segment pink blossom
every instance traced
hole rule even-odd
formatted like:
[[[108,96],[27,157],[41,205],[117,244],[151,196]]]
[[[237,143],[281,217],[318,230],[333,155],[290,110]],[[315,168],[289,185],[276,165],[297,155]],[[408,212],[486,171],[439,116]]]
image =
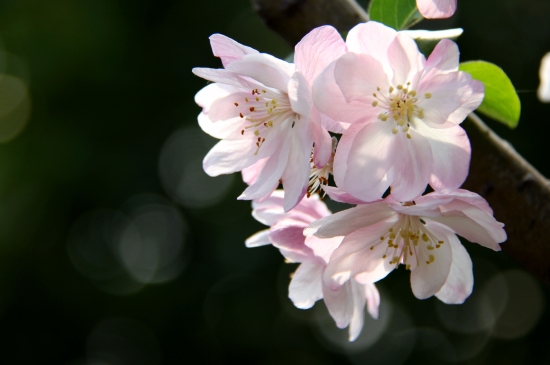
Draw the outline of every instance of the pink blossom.
[[[424,18],[431,19],[446,18],[450,17],[455,13],[457,5],[457,0],[416,0],[417,6],[419,11]]]
[[[348,52],[329,65],[315,81],[313,91],[314,102],[322,113],[349,126],[340,140],[334,161],[334,178],[339,188],[364,201],[373,201],[379,199],[389,186],[395,199],[402,201],[412,200],[423,193],[428,183],[438,192],[447,193],[454,191],[463,183],[468,173],[471,152],[469,141],[463,129],[459,125],[469,113],[480,105],[484,94],[483,84],[471,78],[469,74],[458,71],[459,52],[455,42],[442,39],[426,61],[411,37],[374,21],[355,26],[349,33],[347,39]]]
[[[305,232],[323,239],[344,236],[342,243],[333,253],[324,274],[329,286],[337,287],[352,277],[359,282],[374,282],[383,278],[400,264],[405,265],[406,269],[411,271],[411,284],[414,295],[421,300],[434,295],[446,303],[461,304],[471,293],[473,285],[472,265],[470,257],[455,234],[496,251],[500,251],[500,244],[507,238],[502,223],[497,222],[492,215],[492,210],[484,199],[477,194],[464,190],[458,190],[450,194],[431,193],[406,203],[397,202],[391,195],[381,201],[362,204],[350,209],[323,218],[311,224]]]
[[[195,100],[203,109],[199,117],[199,124],[204,131],[221,140],[207,155],[203,162],[204,171],[212,176],[246,170],[245,178],[250,185],[239,198],[249,200],[267,198],[281,181],[286,192],[284,209],[288,211],[300,201],[307,191],[310,171],[310,156],[315,143],[314,158],[316,166],[323,167],[332,155],[330,134],[323,125],[327,123],[313,104],[310,85],[324,67],[346,51],[345,43],[334,28],[326,26],[314,29],[295,46],[295,65],[242,45],[222,35],[216,34],[210,37],[213,54],[221,58],[225,69],[194,68],[193,73],[214,83],[207,86],[197,93]]]
[[[253,215],[256,219],[270,228],[257,233],[246,240],[246,244],[249,248],[271,243],[278,248],[287,261],[301,263],[292,278],[289,288],[289,297],[298,308],[304,309],[311,308],[317,300],[323,299],[330,313],[339,328],[349,327],[349,341],[355,340],[361,331],[364,318],[364,309],[366,304],[371,317],[378,318],[379,294],[373,283],[362,284],[353,279],[341,283],[330,288],[323,282],[323,274],[329,258],[334,250],[342,242],[342,237],[336,237],[328,239],[320,239],[314,236],[305,237],[302,231],[313,222],[331,214],[324,203],[316,195],[308,199],[304,198],[296,207],[286,214],[283,209],[283,190],[276,190],[270,197],[261,202],[253,201]]]

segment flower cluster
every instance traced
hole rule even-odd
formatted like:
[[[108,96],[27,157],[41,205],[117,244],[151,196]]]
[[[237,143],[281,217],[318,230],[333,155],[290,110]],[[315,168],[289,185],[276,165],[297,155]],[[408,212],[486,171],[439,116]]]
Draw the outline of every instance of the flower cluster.
[[[196,94],[196,101],[202,108],[198,123],[205,132],[221,140],[204,158],[204,170],[212,176],[240,171],[248,187],[239,198],[253,201],[253,217],[270,228],[253,235],[245,242],[248,247],[273,244],[289,262],[300,263],[289,285],[289,297],[298,308],[308,308],[322,298],[339,328],[349,327],[349,339],[354,340],[361,331],[365,306],[372,317],[377,317],[380,297],[374,284],[400,265],[411,271],[411,284],[414,295],[421,299],[435,296],[446,303],[460,304],[471,294],[473,283],[471,259],[455,234],[497,251],[506,237],[502,224],[496,221],[486,201],[475,193],[459,189],[469,173],[470,143],[460,124],[483,101],[484,85],[458,69],[459,50],[453,41],[442,40],[427,59],[420,53],[414,40],[406,34],[372,21],[355,26],[344,41],[334,28],[325,26],[314,29],[296,45],[294,64],[255,51],[217,33],[210,38],[214,55],[221,58],[224,69],[194,68],[194,74],[213,82]],[[356,206],[333,215],[319,198],[320,189],[334,200]]]

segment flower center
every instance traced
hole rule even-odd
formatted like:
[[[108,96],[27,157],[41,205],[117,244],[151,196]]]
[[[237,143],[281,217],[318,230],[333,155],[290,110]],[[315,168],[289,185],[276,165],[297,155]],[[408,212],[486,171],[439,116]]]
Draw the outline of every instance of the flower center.
[[[387,247],[382,258],[385,259],[389,258],[389,263],[394,265],[405,264],[407,270],[411,270],[418,266],[425,264],[429,265],[435,261],[436,257],[436,250],[445,242],[435,237],[426,227],[422,220],[415,216],[401,215],[398,220],[384,235],[380,237],[380,242],[374,245],[369,249],[373,250],[375,246],[386,243]]]
[[[322,189],[322,185],[328,185],[329,181],[329,176],[333,171],[333,164],[336,148],[338,141],[335,137],[332,137],[332,154],[329,160],[326,165],[320,168],[317,167],[314,162],[314,147],[311,154],[310,164],[311,168],[307,193],[308,198],[319,190]]]
[[[292,111],[290,101],[286,94],[271,90],[261,89],[253,89],[251,92],[251,97],[244,97],[244,103],[245,107],[239,114],[240,117],[245,119],[250,123],[241,130],[242,135],[250,131],[253,133],[255,142],[257,148],[254,154],[256,155],[268,136],[271,130],[283,121],[289,118],[295,118],[299,119],[299,115]],[[239,102],[234,102],[235,107],[239,108]],[[292,127],[295,127],[293,121]]]
[[[411,124],[415,117],[420,119],[424,119],[424,110],[417,105],[424,99],[420,98],[415,90],[410,90],[410,81],[404,86],[400,84],[395,87],[391,86],[386,94],[380,87],[376,87],[378,92],[372,95],[377,99],[372,102],[372,107],[380,107],[383,111],[378,115],[378,119],[384,122],[389,120],[394,123],[392,130],[392,134],[397,134],[401,130],[410,140],[411,136],[409,132]],[[431,93],[425,93],[423,98],[428,99],[432,97]]]

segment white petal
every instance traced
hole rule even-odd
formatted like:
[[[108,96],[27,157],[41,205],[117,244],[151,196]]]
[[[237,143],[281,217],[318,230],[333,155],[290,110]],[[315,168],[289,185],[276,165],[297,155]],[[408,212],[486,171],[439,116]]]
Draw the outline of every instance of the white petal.
[[[447,304],[462,304],[471,293],[473,288],[473,278],[472,263],[469,255],[456,236],[452,235],[448,236],[452,251],[452,262],[450,271],[446,282],[439,292],[435,294],[437,298]]]
[[[256,247],[270,244],[271,242],[269,236],[269,229],[267,229],[258,232],[246,239],[245,243],[246,247],[253,248],[251,247]]]
[[[446,242],[438,248],[430,251],[422,244],[417,247],[416,254],[417,266],[411,270],[411,284],[414,295],[419,299],[425,299],[432,296],[442,289],[449,275],[452,259],[451,245],[449,243],[449,236],[454,234],[443,227],[432,225],[428,223],[426,227],[437,239]],[[430,260],[429,255],[434,255],[434,260]]]
[[[298,268],[294,274],[289,286],[289,297],[297,308],[304,309],[311,308],[316,301],[323,298],[322,277],[323,266],[312,262],[303,262]]]

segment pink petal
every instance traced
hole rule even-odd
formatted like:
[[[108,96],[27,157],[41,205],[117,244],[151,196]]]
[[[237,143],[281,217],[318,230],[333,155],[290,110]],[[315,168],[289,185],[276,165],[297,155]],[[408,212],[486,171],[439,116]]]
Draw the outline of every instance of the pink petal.
[[[324,188],[323,186],[323,191],[327,193],[331,199],[332,200],[343,203],[352,204],[362,204],[366,203],[366,202],[360,199],[356,198],[348,193],[336,187],[326,186]]]
[[[395,221],[387,220],[358,229],[351,233],[346,235],[340,246],[333,252],[324,274],[324,280],[332,289],[336,286],[341,285],[352,277],[357,277],[358,274],[372,274],[376,271],[376,280],[379,280],[387,275],[390,271],[394,269],[396,265],[386,265],[389,261],[383,258],[387,250],[387,245],[380,244],[380,236],[388,230]],[[375,279],[368,275],[364,275],[364,279],[368,279],[371,284]]]
[[[248,185],[252,185],[257,179],[261,171],[264,167],[266,162],[267,162],[267,158],[265,158],[258,161],[252,165],[245,168],[241,171],[243,179],[244,182]]]
[[[292,76],[288,84],[288,95],[291,105],[292,110],[300,115],[300,117],[304,119],[304,121],[308,121],[310,116],[311,110],[313,106],[313,102],[310,87],[308,82],[300,72],[296,71]]]
[[[249,114],[249,106],[245,102],[245,98],[250,97],[250,92],[235,92],[223,97],[219,98],[212,103],[209,110],[208,115],[211,121],[216,122],[238,117],[243,114]]]
[[[420,53],[414,40],[408,35],[399,32],[388,48],[388,61],[394,73],[392,83],[394,85],[398,85],[400,84],[404,86],[409,82],[413,88],[416,86],[421,75],[421,72],[424,68],[425,61],[424,56]]]
[[[433,189],[439,192],[445,193],[449,193],[459,188],[463,183],[468,175],[471,153],[470,143],[468,137],[463,129],[458,125],[454,127],[442,129],[434,129],[418,122],[418,132],[425,137],[431,148],[433,156],[433,167],[429,182]]]
[[[289,148],[288,143],[283,143],[278,150],[276,150],[272,156],[267,159],[266,163],[255,183],[249,186],[238,198],[238,200],[250,200],[263,198],[271,194],[278,186],[288,160]],[[261,149],[263,149],[264,145],[263,144]]]
[[[454,234],[443,227],[427,223],[426,228],[438,239],[446,242],[435,250],[429,251],[426,249],[417,249],[417,266],[411,271],[411,284],[414,295],[419,299],[425,299],[432,296],[441,290],[448,278],[452,261],[452,255],[451,246],[449,243],[449,236]],[[426,263],[430,261],[427,253],[433,254],[436,258],[429,264]]]
[[[472,77],[462,72],[447,74],[439,74],[432,77],[422,79],[417,90],[420,99],[422,100],[418,103],[424,110],[424,117],[422,121],[432,128],[442,128],[446,127],[445,123],[448,121],[452,114],[464,104],[463,98],[464,94],[471,95],[471,91],[470,82]],[[429,98],[421,98],[428,93],[432,96]]]
[[[349,325],[354,310],[353,305],[351,289],[349,285],[343,285],[333,290],[325,286],[322,287],[324,301],[330,314],[335,321],[338,328],[344,328]]]
[[[456,199],[452,202],[442,207],[443,212],[442,216],[429,218],[448,227],[459,235],[465,238],[471,242],[478,243],[483,246],[498,251],[501,249],[499,243],[505,241],[507,237],[503,228],[503,224],[495,220],[493,216],[477,206]]]
[[[208,113],[211,104],[218,99],[225,97],[230,94],[240,90],[232,86],[218,83],[213,83],[206,86],[199,91],[195,96],[195,101],[199,106],[203,108],[203,112]]]
[[[469,255],[458,239],[455,235],[448,235],[449,242],[451,246],[452,254],[452,261],[450,271],[446,282],[442,288],[435,294],[437,298],[447,304],[462,304],[471,293],[473,288],[473,278],[472,263]]]
[[[333,151],[333,147],[332,138],[326,129],[319,124],[315,123],[309,123],[312,130],[311,134],[313,135],[314,141],[314,162],[315,166],[320,167],[324,167],[328,163],[332,156]]]
[[[282,175],[282,183],[285,190],[284,210],[288,211],[298,204],[306,194],[309,182],[310,164],[310,156],[312,145],[312,140],[308,143],[301,140],[300,136],[296,133],[291,133],[289,137],[290,150],[288,156],[288,161]]]
[[[379,113],[380,109],[370,105],[376,99],[372,94],[377,92],[377,88],[387,90],[390,86],[388,78],[380,62],[371,56],[360,54],[348,53],[337,59],[334,71],[334,78],[342,93],[348,103],[355,101],[366,104],[364,114],[366,119]]]
[[[336,62],[332,62],[317,78],[313,84],[312,91],[314,104],[318,108],[320,112],[325,114],[333,120],[344,124],[356,122],[365,120],[365,105],[360,102],[355,102],[347,103],[341,91],[334,78],[334,71]],[[336,123],[330,123],[334,126],[338,126]],[[337,129],[343,129],[341,126]],[[338,130],[333,131],[338,133]]]
[[[367,309],[369,313],[374,319],[378,319],[379,315],[380,296],[379,292],[374,284],[364,284],[364,288],[365,294],[367,301]]]
[[[294,274],[289,287],[289,297],[297,308],[304,309],[311,308],[316,301],[323,298],[322,279],[322,274],[323,266],[316,263],[308,262],[303,262],[298,268]]]
[[[258,232],[246,239],[245,244],[247,248],[257,247],[265,245],[271,244],[271,241],[269,235],[269,229],[267,229]]]
[[[311,248],[316,256],[322,259],[326,263],[328,263],[331,256],[335,249],[341,244],[343,237],[337,237],[326,239],[321,239],[317,237],[313,236],[306,236],[305,241],[305,245]]]
[[[225,69],[198,68],[193,68],[192,71],[194,74],[206,80],[235,87],[242,89],[242,87],[249,89],[256,88],[256,84],[247,80],[232,72]]]
[[[386,74],[392,77],[393,73],[389,67],[387,51],[389,46],[395,38],[397,34],[395,30],[382,24],[372,21],[364,23],[361,23],[352,28],[347,35],[346,42],[349,52],[351,52],[370,55],[379,61],[386,69]]]
[[[406,137],[404,133],[399,132],[397,135],[393,136],[396,141],[393,146],[396,151],[395,161],[388,179],[391,185],[391,191],[393,196],[396,200],[404,202],[413,200],[425,191],[431,173],[433,169],[433,164],[432,149],[426,138],[416,131],[412,129],[407,132],[411,135],[410,139]]]
[[[251,54],[229,64],[226,69],[237,74],[251,78],[258,81],[267,87],[271,87],[286,92],[289,79],[295,69],[293,65],[267,54]]]
[[[216,138],[221,139],[228,138],[235,135],[237,131],[239,131],[243,129],[246,122],[244,119],[238,118],[234,118],[226,120],[222,122],[215,122],[211,121],[207,114],[206,115],[204,112],[199,114],[198,119],[198,123],[201,129],[206,133]]]
[[[227,174],[242,170],[244,168],[253,164],[256,160],[254,155],[255,147],[248,139],[241,139],[239,140],[222,140],[215,145],[208,153],[203,160],[203,167],[205,172],[211,176],[217,176],[221,174]]]
[[[446,18],[450,17],[455,13],[457,4],[456,0],[416,0],[419,11],[424,18],[431,19]]]
[[[345,236],[359,229],[363,229],[397,215],[385,201],[371,203],[364,204],[338,212],[323,218],[309,226],[311,227],[316,225],[319,227],[314,235],[321,238],[328,238],[340,236]]]
[[[484,84],[479,81],[472,79],[469,85],[472,91],[466,92],[465,90],[464,94],[467,98],[462,98],[462,103],[460,107],[452,113],[448,120],[453,123],[458,124],[462,122],[468,115],[480,106],[484,98]]]
[[[322,26],[314,29],[307,34],[295,47],[295,52],[294,61],[297,69],[300,70],[311,85],[320,72],[333,61],[346,52],[347,48],[345,43],[336,29],[331,26]]]
[[[392,127],[391,123],[375,122],[365,125],[351,126],[341,138],[336,153],[334,163],[334,176],[337,186],[354,196],[364,201],[374,201],[380,199],[389,185],[385,175],[395,163],[397,142],[396,137],[391,131]]]
[[[240,59],[244,56],[248,54],[255,54],[260,52],[252,48],[243,45],[237,42],[230,38],[220,34],[214,34],[209,37],[212,49],[214,56],[221,58],[222,63],[225,68],[229,63]]]
[[[425,66],[424,77],[432,77],[439,73],[446,73],[458,71],[459,59],[459,52],[458,47],[455,42],[447,39],[442,39],[436,46],[428,58]]]
[[[354,280],[350,280],[350,282],[345,284],[349,285],[352,296],[353,308],[351,319],[349,326],[349,341],[354,341],[359,335],[363,327],[364,321],[364,317],[366,298],[365,287]]]
[[[302,222],[286,218],[274,224],[270,230],[270,239],[274,247],[278,248],[285,258],[293,262],[304,262],[310,260],[314,260],[313,250],[304,244],[305,238],[303,231],[306,225]]]

